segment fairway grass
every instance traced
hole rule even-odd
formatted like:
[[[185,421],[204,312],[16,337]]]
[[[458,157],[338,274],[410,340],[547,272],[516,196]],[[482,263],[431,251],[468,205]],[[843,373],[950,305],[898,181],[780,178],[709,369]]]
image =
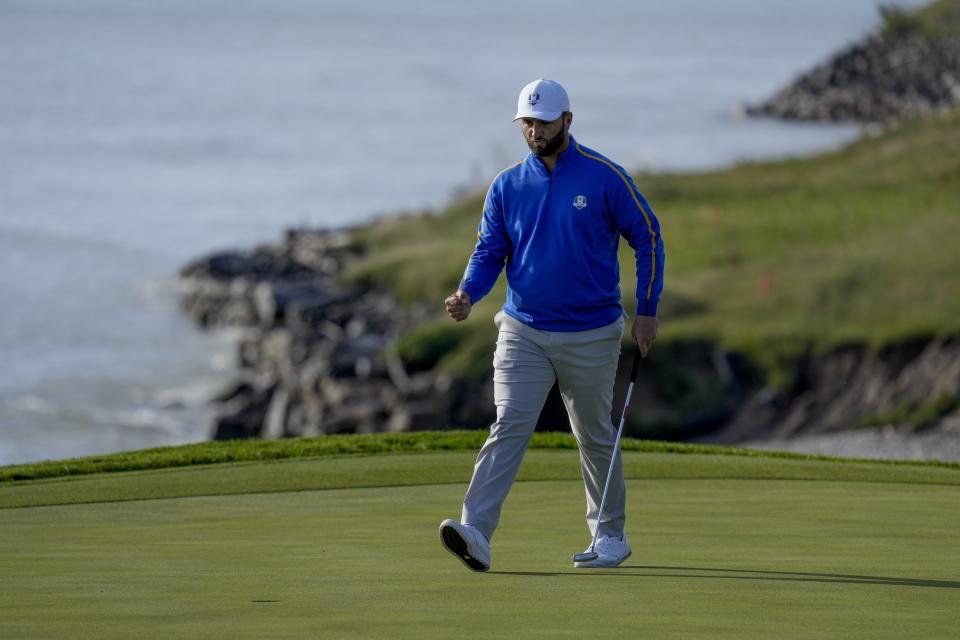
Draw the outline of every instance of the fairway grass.
[[[471,638],[954,638],[960,601],[960,561],[954,545],[960,525],[960,472],[956,468],[712,455],[627,452],[628,530],[635,554],[618,570],[575,571],[569,558],[590,542],[583,521],[583,487],[574,450],[530,450],[493,542],[492,572],[474,575],[442,549],[436,530],[441,519],[457,516],[475,453],[466,451],[314,458],[93,475],[0,484],[0,526],[5,544],[0,560],[0,638]]]

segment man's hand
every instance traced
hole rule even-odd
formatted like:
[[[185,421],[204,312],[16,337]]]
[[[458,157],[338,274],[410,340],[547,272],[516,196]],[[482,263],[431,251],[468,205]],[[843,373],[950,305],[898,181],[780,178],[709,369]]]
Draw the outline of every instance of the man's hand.
[[[465,320],[469,315],[472,308],[472,302],[470,296],[462,290],[458,289],[455,293],[449,296],[445,300],[446,310],[453,319],[459,322]]]
[[[658,319],[654,316],[637,316],[634,320],[632,328],[632,335],[634,339],[639,347],[642,357],[646,358],[650,348],[657,336],[658,332]]]

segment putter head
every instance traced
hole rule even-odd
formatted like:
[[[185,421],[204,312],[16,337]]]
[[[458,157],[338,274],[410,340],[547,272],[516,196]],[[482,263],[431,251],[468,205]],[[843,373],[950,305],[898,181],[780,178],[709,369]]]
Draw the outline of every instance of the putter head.
[[[591,549],[583,553],[575,554],[573,556],[573,562],[589,562],[595,560],[599,557],[597,553]]]

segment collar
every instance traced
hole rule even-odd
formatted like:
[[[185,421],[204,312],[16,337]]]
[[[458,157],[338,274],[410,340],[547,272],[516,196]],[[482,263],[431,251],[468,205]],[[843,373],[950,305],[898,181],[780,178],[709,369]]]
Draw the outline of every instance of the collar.
[[[572,134],[568,134],[569,139],[569,143],[566,149],[558,155],[557,162],[558,166],[562,162],[569,158],[575,151],[577,144],[575,139]]]
[[[558,154],[554,172],[555,173],[559,167],[563,165],[575,155],[575,150],[577,146],[577,142],[572,134],[568,134],[569,139],[569,143],[566,149]],[[532,164],[545,173],[547,173],[546,166],[541,158],[531,151],[528,156],[533,158],[536,161]]]

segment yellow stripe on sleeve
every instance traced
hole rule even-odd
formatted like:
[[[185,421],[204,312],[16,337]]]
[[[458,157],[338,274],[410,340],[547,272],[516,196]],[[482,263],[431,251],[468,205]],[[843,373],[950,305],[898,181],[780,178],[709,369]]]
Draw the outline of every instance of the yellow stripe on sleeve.
[[[583,150],[578,142],[576,149],[579,153],[586,157],[602,163],[614,171],[621,179],[624,183],[642,214],[651,237],[651,260],[652,262],[650,279],[647,290],[647,300],[649,300],[652,293],[652,286],[655,280],[656,274],[656,247],[657,235],[652,226],[649,216],[637,197],[636,193],[626,176],[620,171],[610,162],[603,158],[590,154]]]

